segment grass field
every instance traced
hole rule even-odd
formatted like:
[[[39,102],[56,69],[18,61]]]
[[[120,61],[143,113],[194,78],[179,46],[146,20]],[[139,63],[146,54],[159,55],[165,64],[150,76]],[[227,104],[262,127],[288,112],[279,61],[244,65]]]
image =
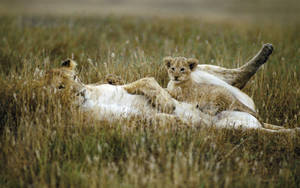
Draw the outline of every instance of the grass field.
[[[61,61],[69,57],[75,58],[79,65],[78,70],[80,78],[86,83],[102,81],[107,73],[118,74],[128,82],[147,76],[154,76],[160,84],[165,87],[168,81],[167,75],[162,65],[162,58],[169,55],[178,56],[197,57],[201,62],[229,67],[236,67],[243,64],[257,52],[263,43],[273,43],[275,50],[268,62],[248,84],[244,91],[252,96],[263,119],[267,122],[288,127],[300,127],[300,24],[239,22],[229,21],[210,21],[188,18],[149,18],[106,16],[85,17],[57,16],[0,16],[0,150],[0,187],[165,187],[300,187],[300,135],[292,136],[288,134],[268,134],[257,131],[202,129],[189,127],[183,128],[177,125],[165,127],[152,127],[142,123],[138,124],[118,123],[112,125],[96,122],[86,122],[78,112],[64,103],[62,99],[42,93],[37,93],[30,82],[39,77],[40,71],[58,67]]]

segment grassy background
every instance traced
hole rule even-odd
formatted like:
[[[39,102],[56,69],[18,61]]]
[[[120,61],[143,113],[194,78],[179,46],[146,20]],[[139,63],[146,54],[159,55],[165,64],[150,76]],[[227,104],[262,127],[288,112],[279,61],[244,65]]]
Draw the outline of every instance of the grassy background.
[[[58,187],[202,187],[206,186],[245,187],[263,186],[276,187],[288,186],[293,187],[300,187],[300,143],[299,134],[293,137],[285,134],[268,134],[257,131],[249,131],[183,128],[176,125],[165,127],[154,127],[141,123],[133,124],[122,122],[111,125],[104,123],[86,121],[76,109],[68,106],[63,97],[49,95],[46,90],[33,88],[32,80],[38,78],[41,70],[47,70],[58,66],[62,60],[72,56],[79,64],[78,70],[80,78],[86,83],[101,81],[108,72],[118,74],[128,82],[147,76],[154,76],[163,87],[168,81],[166,72],[162,66],[162,58],[169,55],[178,56],[197,57],[201,63],[207,63],[229,67],[236,67],[243,64],[258,51],[263,43],[272,43],[275,48],[274,52],[268,62],[250,82],[243,91],[252,96],[262,117],[268,122],[287,127],[300,127],[300,68],[299,64],[300,54],[299,24],[261,22],[209,21],[193,18],[176,17],[172,18],[122,16],[87,16],[83,17],[69,16],[0,16],[0,123],[1,128],[0,143],[0,186],[6,187],[27,186],[41,187],[45,186]]]
[[[2,0],[0,3],[0,14],[6,13],[19,15],[20,13],[44,15],[46,14],[57,15],[68,15],[72,14],[87,15],[105,15],[110,14],[140,16],[144,16],[144,17],[156,15],[167,17],[176,17],[180,16],[199,17],[211,20],[237,19],[258,20],[282,21],[286,23],[290,23],[299,22],[300,12],[300,4],[298,0],[214,0],[25,0]]]

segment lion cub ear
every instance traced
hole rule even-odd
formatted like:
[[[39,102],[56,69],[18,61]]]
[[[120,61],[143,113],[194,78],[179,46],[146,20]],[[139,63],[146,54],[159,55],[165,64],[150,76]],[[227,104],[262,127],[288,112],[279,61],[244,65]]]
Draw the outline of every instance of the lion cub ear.
[[[187,59],[188,65],[191,71],[194,71],[197,66],[199,61],[197,59],[193,58],[189,58]]]
[[[173,60],[173,58],[169,56],[167,58],[166,56],[163,60],[164,63],[166,68],[168,69],[169,67],[170,69],[171,63]]]
[[[77,65],[78,64],[74,61],[70,59],[68,59],[64,61],[61,63],[61,66],[72,70],[76,70],[75,69]]]

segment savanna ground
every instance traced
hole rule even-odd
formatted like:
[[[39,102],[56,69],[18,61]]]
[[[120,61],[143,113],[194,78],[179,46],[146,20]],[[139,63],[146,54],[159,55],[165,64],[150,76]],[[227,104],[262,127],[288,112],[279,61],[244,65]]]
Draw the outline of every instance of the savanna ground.
[[[168,81],[167,74],[162,65],[162,58],[169,55],[178,56],[197,57],[201,62],[231,67],[236,67],[243,64],[258,51],[263,43],[272,43],[275,49],[269,60],[248,84],[244,91],[252,96],[263,119],[267,122],[288,127],[300,127],[300,121],[300,23],[270,22],[264,21],[260,22],[208,21],[202,19],[177,17],[171,18],[122,16],[42,16],[7,14],[0,17],[0,174],[0,187],[187,187],[287,187],[300,187],[300,135],[278,134],[268,134],[257,131],[223,130],[186,127],[176,125],[164,127],[154,127],[141,123],[137,124],[123,123],[110,124],[98,122],[87,122],[76,109],[67,105],[65,99],[33,88],[32,80],[39,78],[41,71],[60,66],[61,61],[69,57],[74,58],[78,63],[78,74],[85,83],[104,81],[104,76],[108,73],[118,74],[128,82],[147,76],[154,76],[164,88]]]

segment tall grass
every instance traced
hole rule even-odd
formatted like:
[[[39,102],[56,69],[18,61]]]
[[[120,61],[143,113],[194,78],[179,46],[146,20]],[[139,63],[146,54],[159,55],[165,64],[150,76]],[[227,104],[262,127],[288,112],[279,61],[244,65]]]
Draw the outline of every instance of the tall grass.
[[[261,23],[208,22],[195,19],[180,18],[176,19],[121,17],[114,16],[81,18],[73,17],[32,17],[2,16],[0,20],[0,97],[0,186],[9,187],[47,186],[54,187],[200,187],[204,186],[247,187],[261,186],[278,187],[287,186],[300,187],[300,142],[299,135],[271,134],[253,131],[203,129],[187,127],[183,128],[177,125],[170,127],[152,127],[142,123],[133,125],[125,122],[110,124],[99,122],[88,121],[77,111],[76,107],[70,106],[67,98],[50,94],[45,88],[35,88],[32,80],[38,79],[42,71],[59,66],[61,61],[69,57],[74,58],[79,64],[78,70],[80,78],[86,83],[102,81],[107,73],[118,74],[128,82],[147,76],[154,76],[162,86],[166,86],[168,79],[167,74],[162,65],[162,58],[167,55],[197,57],[201,62],[229,67],[236,67],[243,64],[259,50],[262,44],[268,42],[274,44],[275,50],[268,62],[248,84],[244,91],[253,98],[261,115],[267,122],[288,127],[300,127],[300,70],[299,66],[300,52],[300,25]]]

